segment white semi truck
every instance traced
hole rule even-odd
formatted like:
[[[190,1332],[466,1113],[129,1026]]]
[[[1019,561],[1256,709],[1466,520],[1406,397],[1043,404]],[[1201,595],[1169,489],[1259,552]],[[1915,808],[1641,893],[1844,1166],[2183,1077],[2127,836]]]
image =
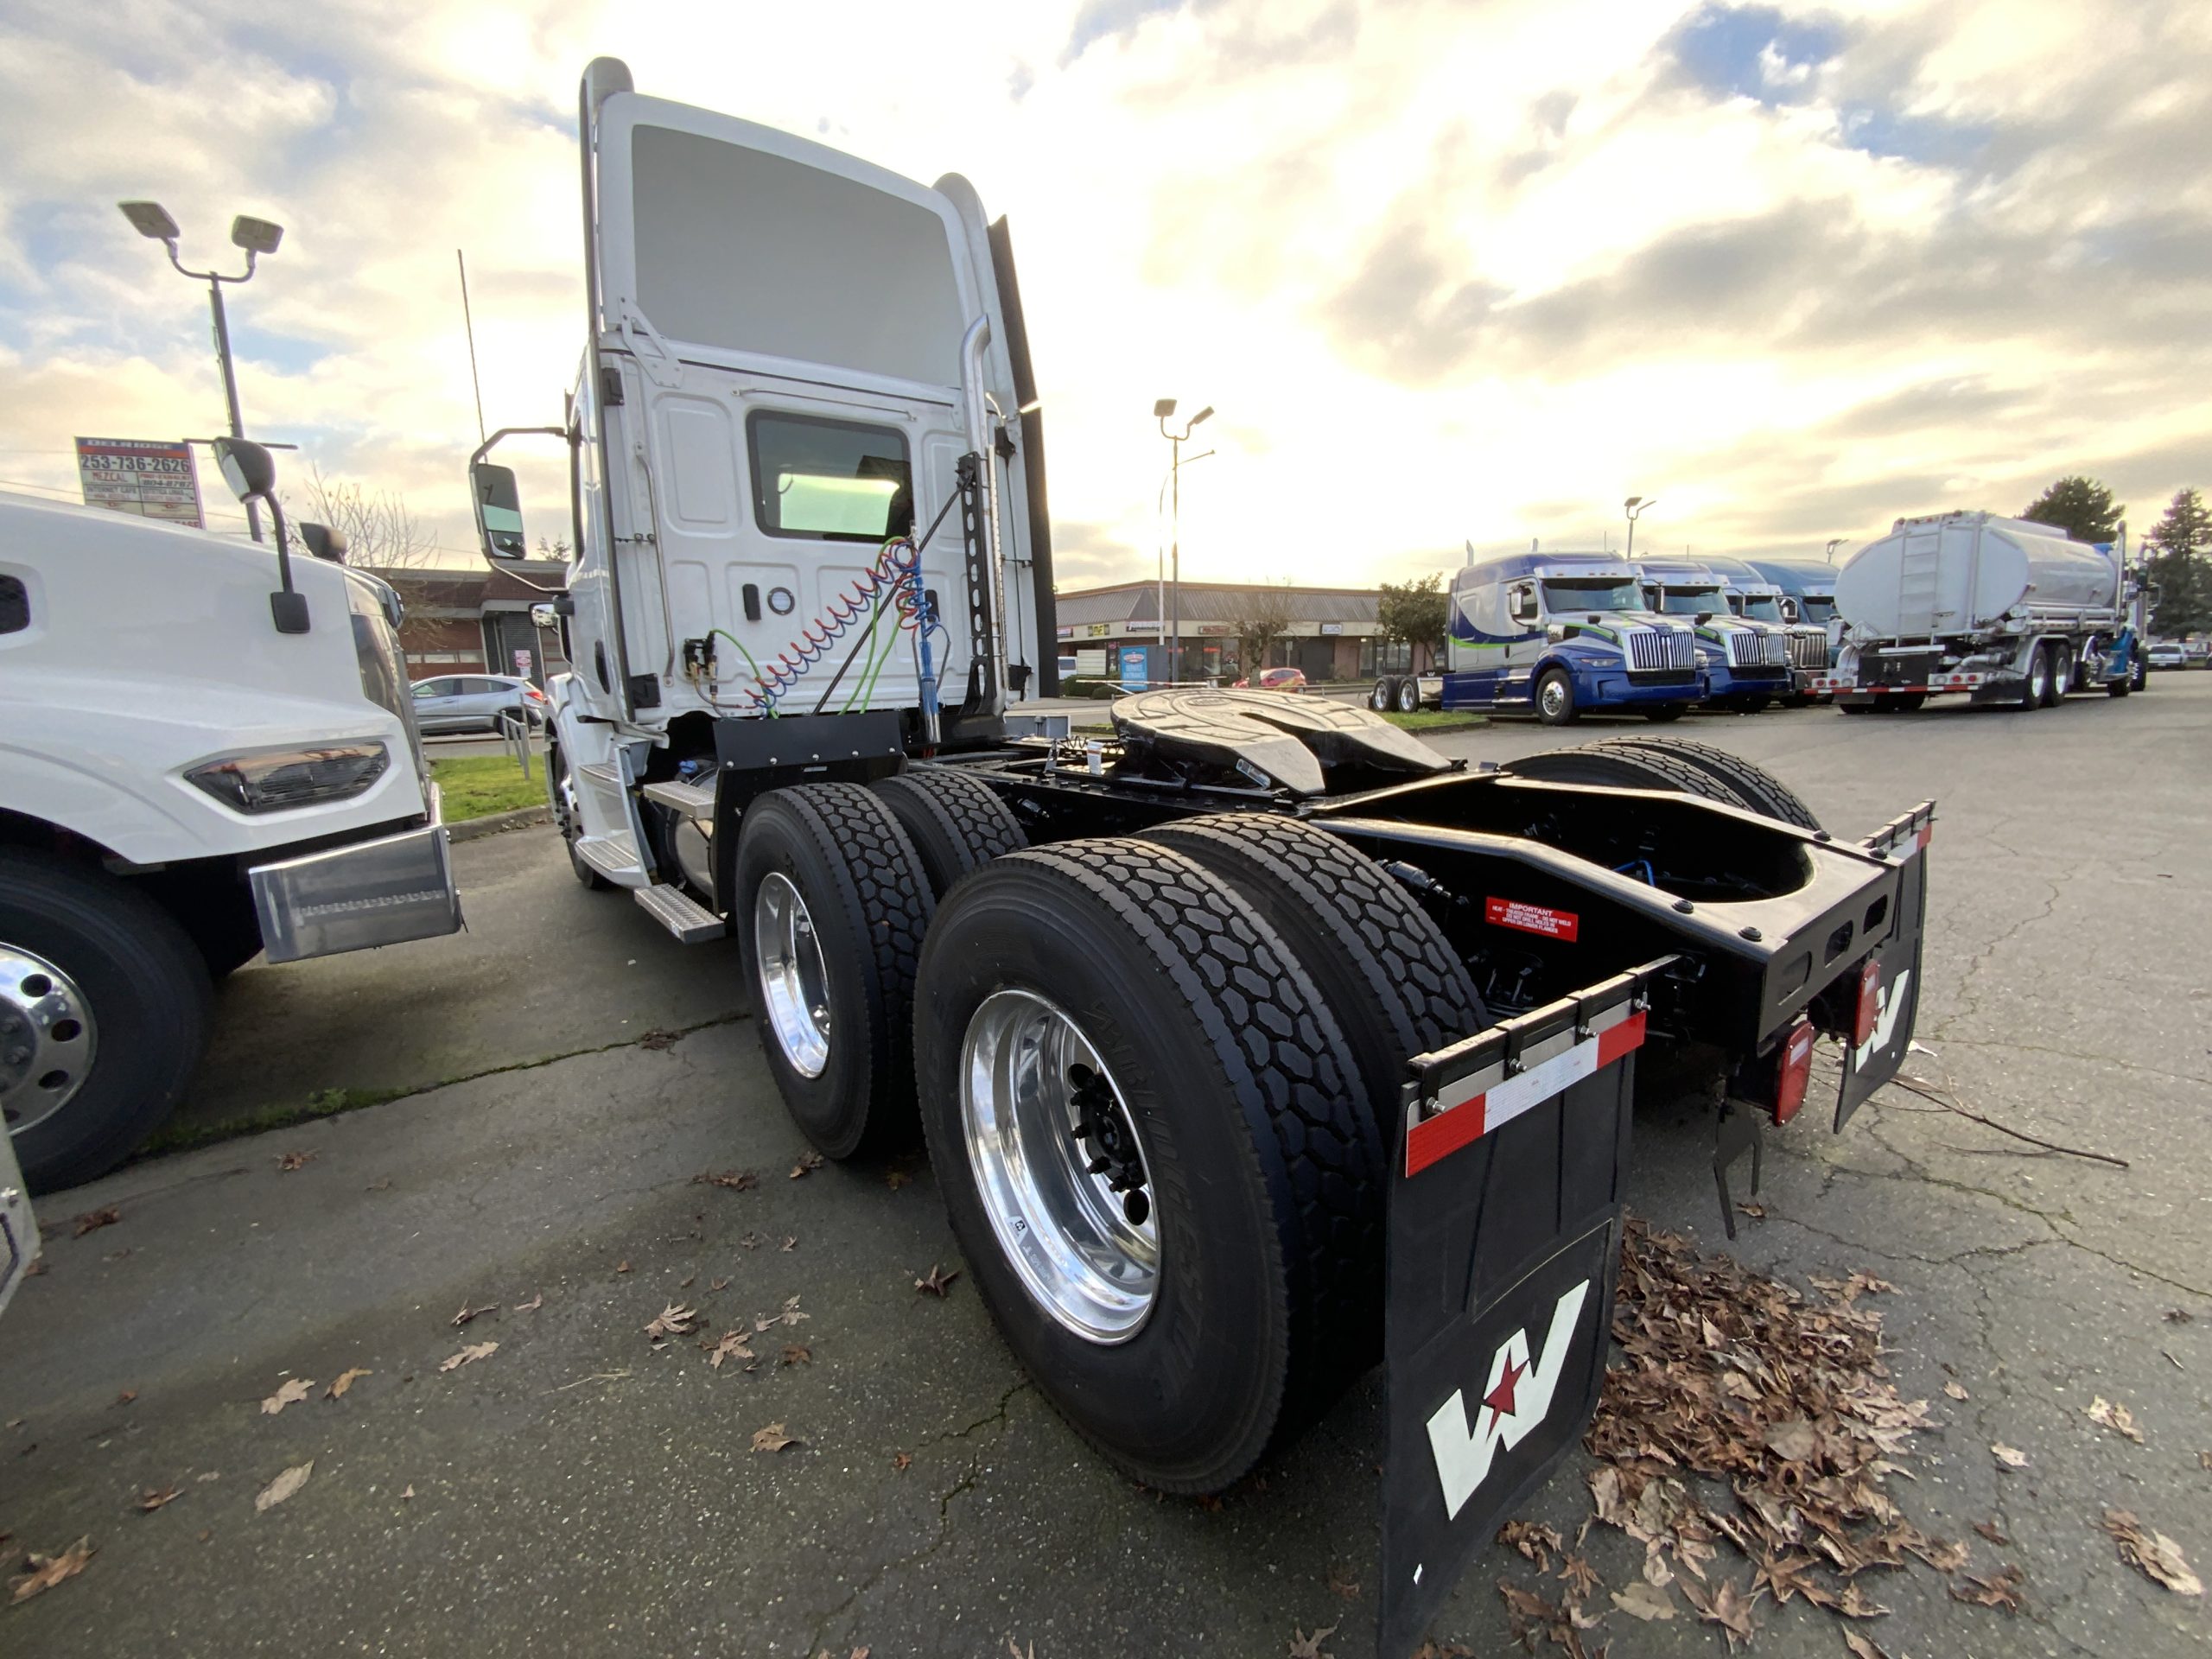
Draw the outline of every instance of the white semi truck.
[[[1775,779],[1706,746],[1644,734],[1475,772],[1356,707],[1262,691],[1156,690],[1114,703],[1110,740],[1024,731],[1020,702],[1055,660],[1041,436],[1008,236],[957,176],[927,188],[799,137],[639,94],[620,62],[591,64],[579,94],[588,334],[563,421],[540,429],[570,456],[571,601],[552,601],[576,669],[555,683],[549,778],[575,875],[627,893],[682,942],[735,934],[766,1068],[802,1134],[836,1160],[925,1139],[961,1250],[1002,1336],[1069,1422],[1120,1469],[1167,1492],[1220,1491],[1380,1360],[1390,1375],[1377,1645],[1404,1656],[1505,1512],[1578,1439],[1604,1377],[1637,1051],[1674,1050],[1713,1116],[1719,1189],[1761,1131],[1798,1114],[1817,1036],[1839,1044],[1837,1127],[1899,1064],[1914,1025],[1930,808],[1923,803],[1860,843],[1830,836]],[[486,556],[512,562],[528,546],[513,475],[486,445],[468,469]],[[1510,1357],[1532,1372],[1518,1395],[1495,1386]]]
[[[278,963],[454,931],[461,924],[436,795],[413,727],[390,588],[324,557],[294,557],[264,450],[224,439],[218,454],[234,486],[270,504],[276,549],[91,509],[0,493],[0,1114],[32,1188],[65,1187],[99,1174],[125,1157],[182,1096],[207,1039],[214,982],[261,953]],[[328,531],[302,526],[309,547],[341,554]]]
[[[2063,529],[1983,512],[1955,512],[1897,520],[1891,533],[1862,547],[1836,574],[1835,602],[1843,626],[1837,664],[1815,687],[1832,692],[1845,712],[1919,708],[1931,696],[1963,693],[1973,702],[2028,710],[2052,706],[2071,691],[2098,690],[2121,696],[2147,685],[2147,587],[2126,560],[2125,543],[2074,542]]]

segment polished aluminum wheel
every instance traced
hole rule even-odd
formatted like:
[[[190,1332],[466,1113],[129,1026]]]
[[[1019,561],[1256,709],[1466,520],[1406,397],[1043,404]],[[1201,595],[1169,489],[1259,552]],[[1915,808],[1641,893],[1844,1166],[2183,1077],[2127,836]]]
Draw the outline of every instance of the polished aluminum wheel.
[[[787,1061],[802,1077],[819,1077],[828,1065],[831,1027],[826,969],[810,916],[798,887],[781,872],[770,872],[758,888],[753,910],[753,932],[762,1011]]]
[[[1569,689],[1565,680],[1554,675],[1545,678],[1539,693],[1541,712],[1548,718],[1556,720],[1564,715],[1568,708]]]
[[[47,1120],[70,1102],[91,1073],[96,1046],[96,1027],[82,991],[60,968],[27,950],[0,943],[0,1115],[9,1133],[19,1134]]]
[[[961,1077],[963,1118],[969,1156],[986,1214],[1005,1254],[1037,1302],[1063,1327],[1092,1342],[1112,1344],[1133,1337],[1149,1314],[1160,1284],[1161,1243],[1146,1154],[1120,1088],[1075,1021],[1052,1003],[1027,991],[1005,990],[987,997],[976,1010],[965,1034]]]

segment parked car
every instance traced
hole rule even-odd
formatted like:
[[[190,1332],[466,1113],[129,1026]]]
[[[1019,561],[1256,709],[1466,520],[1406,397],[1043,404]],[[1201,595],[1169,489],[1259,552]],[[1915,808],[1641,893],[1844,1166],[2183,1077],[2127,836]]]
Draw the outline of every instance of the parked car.
[[[1255,675],[1236,680],[1234,683],[1236,689],[1258,689],[1289,692],[1302,692],[1307,689],[1306,678],[1301,669],[1294,667],[1278,667],[1262,670]]]
[[[502,720],[526,719],[533,728],[543,726],[550,704],[544,693],[529,681],[517,677],[471,675],[439,677],[414,683],[412,691],[416,726],[423,734],[499,730]]]
[[[2183,641],[2183,646],[2185,665],[2200,669],[2212,667],[2212,640],[2200,639]]]
[[[2147,664],[2153,670],[2179,669],[2188,666],[2188,658],[2183,645],[2174,641],[2163,641],[2152,644],[2147,652]]]

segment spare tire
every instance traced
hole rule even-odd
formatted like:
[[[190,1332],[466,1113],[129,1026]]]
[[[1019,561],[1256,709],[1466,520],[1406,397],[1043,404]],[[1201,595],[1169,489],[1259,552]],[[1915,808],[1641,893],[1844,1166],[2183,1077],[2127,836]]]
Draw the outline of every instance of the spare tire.
[[[1491,1023],[1483,1001],[1439,925],[1377,862],[1338,836],[1298,819],[1265,813],[1234,813],[1171,823],[1147,831],[1143,838],[1177,849],[1222,877],[1278,931],[1309,973],[1348,1039],[1382,1146],[1395,1144],[1395,1121],[1408,1059],[1473,1034]]]
[[[823,783],[770,791],[746,809],[736,849],[732,917],[763,1052],[789,1110],[806,1138],[826,1156],[839,1160],[912,1141],[915,1077],[910,1038],[915,974],[935,902],[914,849],[884,801],[856,784]]]
[[[1001,796],[968,772],[949,766],[925,765],[877,783],[874,787],[912,841],[934,897],[941,899],[957,880],[995,858],[1027,846],[1027,836]]]
[[[1178,851],[1142,840],[1066,842],[1005,855],[958,885],[934,920],[923,955],[914,1033],[924,1127],[955,1236],[999,1328],[1039,1389],[1078,1432],[1133,1478],[1164,1491],[1215,1492],[1249,1471],[1278,1433],[1317,1414],[1376,1351],[1382,1295],[1382,1154],[1342,1033],[1319,991],[1277,932],[1225,882]]]
[[[1817,832],[1822,826],[1807,804],[1795,792],[1764,768],[1718,747],[1681,737],[1662,734],[1641,734],[1604,739],[1595,747],[1633,747],[1668,753],[1708,772],[1735,792],[1738,804],[1770,818]]]

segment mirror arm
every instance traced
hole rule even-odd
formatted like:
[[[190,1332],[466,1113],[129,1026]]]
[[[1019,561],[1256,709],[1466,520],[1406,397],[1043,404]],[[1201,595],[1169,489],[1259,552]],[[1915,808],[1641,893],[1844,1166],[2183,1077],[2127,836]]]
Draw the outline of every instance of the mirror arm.
[[[539,426],[517,428],[501,428],[493,432],[472,453],[468,464],[471,468],[484,461],[496,445],[512,435],[552,435],[569,444],[573,456],[580,438],[567,427]],[[534,591],[552,594],[566,593],[566,587],[539,584],[511,569],[505,573],[512,580]],[[581,510],[572,464],[572,517],[575,524],[575,555],[582,556]]]
[[[271,614],[276,629],[280,633],[306,633],[310,627],[307,597],[295,589],[292,578],[286,524],[283,511],[273,493],[264,493],[261,498],[270,508],[274,528],[280,578],[280,591],[270,594]]]

